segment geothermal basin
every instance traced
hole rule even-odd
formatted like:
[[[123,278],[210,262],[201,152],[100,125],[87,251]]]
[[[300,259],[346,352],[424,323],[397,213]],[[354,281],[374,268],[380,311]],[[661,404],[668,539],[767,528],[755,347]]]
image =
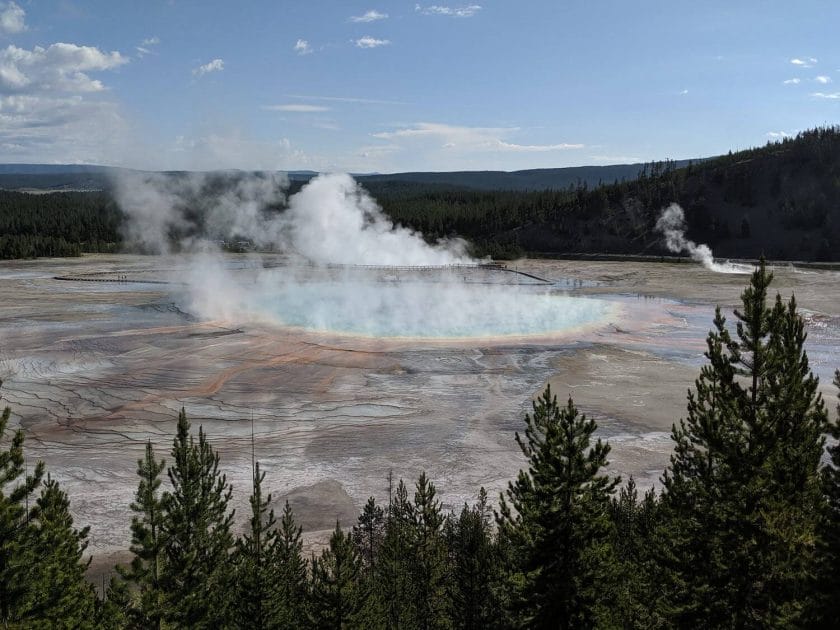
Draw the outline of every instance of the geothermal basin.
[[[514,440],[532,400],[549,382],[560,398],[571,395],[580,409],[598,420],[600,435],[612,443],[611,472],[635,477],[642,487],[655,484],[671,452],[670,425],[684,415],[686,392],[698,375],[715,304],[730,314],[749,276],[708,272],[699,265],[620,262],[520,261],[506,270],[308,267],[271,256],[232,256],[210,259],[96,255],[79,259],[0,262],[0,396],[12,410],[13,424],[26,428],[28,462],[42,459],[67,490],[78,525],[91,525],[91,551],[97,558],[120,558],[129,543],[130,504],[136,487],[135,465],[148,439],[167,460],[179,408],[184,407],[195,428],[202,425],[222,458],[222,467],[232,484],[239,521],[247,516],[253,422],[256,454],[276,503],[289,498],[310,540],[320,540],[337,519],[349,527],[370,494],[387,501],[388,474],[412,482],[423,469],[438,486],[445,508],[457,509],[483,486],[495,498],[524,463]],[[836,393],[829,382],[840,361],[840,272],[777,267],[773,288],[787,298],[793,291],[809,328],[808,355],[832,410]]]

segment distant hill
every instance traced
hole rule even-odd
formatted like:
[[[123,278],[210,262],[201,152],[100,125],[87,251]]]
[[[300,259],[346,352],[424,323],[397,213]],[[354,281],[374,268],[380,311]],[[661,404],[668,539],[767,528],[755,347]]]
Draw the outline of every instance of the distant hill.
[[[520,191],[557,190],[585,184],[590,187],[635,179],[645,167],[645,163],[636,163],[602,166],[589,166],[523,170],[510,172],[502,171],[414,172],[368,175],[360,175],[356,177],[361,184],[392,182],[399,182],[440,185],[476,190],[505,190]],[[686,166],[693,160],[682,160],[673,163],[678,167]],[[693,162],[704,161],[700,159]]]
[[[360,182],[370,188],[395,187],[403,186],[417,188],[421,186],[450,189],[531,191],[567,188],[585,184],[590,187],[635,179],[644,167],[643,163],[602,166],[591,166],[513,171],[410,172],[387,174],[357,174],[353,176]],[[113,177],[130,169],[95,165],[27,164],[0,164],[0,188],[8,190],[39,190],[50,191],[73,190],[107,190],[112,185]],[[301,186],[317,175],[316,171],[307,170],[287,171],[291,183]],[[684,160],[674,163],[678,166],[686,166],[691,161]]]

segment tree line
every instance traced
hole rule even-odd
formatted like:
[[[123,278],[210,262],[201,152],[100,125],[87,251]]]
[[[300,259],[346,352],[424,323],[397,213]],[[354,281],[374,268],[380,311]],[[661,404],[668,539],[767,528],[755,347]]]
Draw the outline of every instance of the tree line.
[[[610,445],[595,437],[596,423],[580,413],[571,399],[562,405],[548,387],[534,403],[516,440],[527,462],[493,508],[483,488],[474,503],[448,515],[442,508],[435,484],[422,473],[411,488],[400,479],[382,506],[370,497],[355,524],[338,523],[323,552],[306,559],[300,531],[288,502],[277,516],[263,487],[265,475],[254,463],[248,523],[241,535],[235,535],[232,489],[220,467],[220,459],[201,427],[196,434],[182,409],[168,462],[158,458],[149,442],[137,468],[138,486],[131,508],[131,563],[121,567],[101,597],[85,579],[87,528],[77,529],[69,513],[69,498],[40,463],[26,472],[21,428],[6,437],[10,413],[8,407],[0,419],[0,615],[4,627],[101,628],[824,628],[840,626],[840,443],[827,447],[826,435],[840,436],[840,420],[831,422],[804,349],[806,334],[794,300],[767,297],[772,275],[762,262],[750,279],[732,327],[718,308],[707,341],[706,362],[688,395],[687,415],[672,427],[674,450],[657,492],[651,488],[641,496],[632,478],[625,483],[607,472]]]
[[[662,209],[674,201],[684,206],[690,239],[709,244],[718,256],[756,258],[763,254],[778,260],[840,261],[840,127],[832,126],[803,131],[795,137],[678,168],[675,162],[665,161],[646,164],[635,180],[603,182],[594,187],[582,182],[562,189],[529,191],[475,190],[460,186],[377,179],[363,184],[393,221],[422,233],[429,241],[457,236],[468,240],[476,257],[515,258],[530,254],[553,255],[591,253],[663,255],[668,253],[655,226]],[[108,192],[73,192],[38,195],[0,191],[0,258],[16,258],[118,250],[122,245],[121,227],[126,217]],[[207,196],[218,195],[233,186],[243,174],[218,173],[185,209],[197,231],[203,230]],[[175,228],[169,236],[176,248],[180,237],[201,235]],[[288,196],[298,192],[304,181],[291,181]],[[283,204],[262,208],[268,214],[284,211]],[[171,173],[172,178],[185,177],[184,173]],[[226,237],[204,233],[205,238]]]

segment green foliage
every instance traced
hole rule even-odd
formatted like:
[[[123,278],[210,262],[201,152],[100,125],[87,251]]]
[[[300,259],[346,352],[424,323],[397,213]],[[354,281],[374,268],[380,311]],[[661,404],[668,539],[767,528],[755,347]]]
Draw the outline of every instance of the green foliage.
[[[823,449],[827,415],[804,351],[804,329],[793,298],[786,308],[778,296],[772,308],[767,305],[767,290],[772,278],[762,261],[742,296],[743,311],[736,310],[737,340],[732,337],[718,308],[713,328],[707,340],[707,363],[688,398],[688,417],[673,427],[675,452],[663,478],[663,515],[657,548],[666,584],[663,612],[676,625],[736,626],[763,624],[785,627],[807,624],[814,608],[808,594],[814,591],[813,577],[817,564],[816,534],[823,505],[818,468]]]
[[[114,252],[122,240],[119,231],[123,216],[109,196],[103,193],[66,192],[47,194],[32,194],[0,190],[0,258],[31,258],[43,256],[78,256],[83,252]]]
[[[69,499],[58,483],[48,475],[36,504],[37,516],[28,532],[32,564],[26,579],[31,586],[20,618],[28,627],[53,628],[94,628],[96,597],[92,586],[85,579],[85,572],[90,561],[81,560],[87,544],[88,527],[78,530],[73,527],[73,519],[69,512]]]
[[[200,427],[197,443],[190,433],[190,426],[183,408],[178,418],[177,433],[171,453],[173,464],[167,471],[172,489],[162,495],[163,512],[162,529],[166,560],[162,569],[160,582],[165,596],[164,620],[175,625],[200,628],[225,626],[229,621],[233,574],[231,570],[230,557],[234,542],[231,530],[234,514],[227,510],[232,491],[219,468],[219,455],[214,452]]]
[[[276,567],[276,595],[272,608],[272,617],[276,622],[278,627],[287,628],[298,626],[308,617],[309,599],[309,588],[306,562],[302,555],[301,527],[296,525],[291,505],[286,500],[276,538],[273,561]]]
[[[44,464],[39,461],[31,474],[25,474],[24,443],[24,432],[20,429],[13,432],[10,442],[6,443],[6,434],[10,417],[10,409],[6,406],[0,414],[0,622],[6,625],[19,619],[27,600],[31,595],[32,585],[29,580],[29,571],[33,563],[32,551],[28,544],[32,540],[29,535],[30,521],[37,516],[37,505],[28,506],[30,498],[40,484],[44,471]]]
[[[571,399],[562,409],[548,387],[533,405],[533,414],[526,415],[526,428],[524,440],[517,432],[516,439],[529,465],[528,470],[520,470],[517,479],[500,498],[500,513],[496,515],[501,537],[508,541],[515,554],[509,582],[512,603],[522,625],[535,628],[548,627],[570,628],[603,626],[607,623],[610,594],[614,584],[615,565],[610,514],[610,496],[619,481],[601,474],[601,469],[606,466],[609,446],[598,440],[592,445],[592,436],[597,427],[594,421],[579,414]]]
[[[319,557],[314,558],[312,565],[311,592],[311,608],[310,613],[312,625],[317,628],[340,630],[346,628],[357,627],[357,617],[364,606],[364,591],[359,588],[359,580],[362,568],[362,563],[352,539],[352,535],[345,534],[337,523],[328,546]]]
[[[262,491],[262,483],[266,474],[261,472],[257,461],[254,468],[252,491],[250,499],[251,511],[250,526],[245,535],[237,540],[235,561],[236,575],[235,618],[239,626],[260,629],[273,627],[272,607],[278,580],[277,567],[275,563],[277,539],[276,521],[273,510],[268,509],[272,498],[270,494],[263,498]]]
[[[146,444],[144,459],[138,460],[137,474],[140,479],[135,499],[130,507],[135,514],[131,522],[132,540],[130,550],[134,556],[129,567],[118,566],[117,570],[122,579],[129,584],[132,590],[130,598],[127,591],[113,594],[126,599],[126,613],[133,626],[140,628],[161,628],[164,596],[161,586],[161,577],[164,565],[163,508],[159,491],[161,483],[160,474],[164,468],[164,460],[156,461],[151,441]],[[112,590],[116,591],[118,585],[112,585]]]

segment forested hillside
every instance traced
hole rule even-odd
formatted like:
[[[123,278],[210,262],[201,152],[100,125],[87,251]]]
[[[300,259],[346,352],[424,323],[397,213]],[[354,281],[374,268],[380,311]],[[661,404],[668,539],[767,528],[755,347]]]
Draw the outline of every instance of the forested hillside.
[[[525,417],[524,432],[515,436],[525,465],[498,500],[477,488],[477,502],[445,514],[433,482],[422,473],[415,484],[397,482],[382,505],[371,496],[355,523],[337,523],[326,549],[308,559],[303,556],[301,531],[287,502],[276,515],[258,462],[252,468],[251,494],[245,530],[237,537],[230,501],[233,492],[209,437],[200,427],[196,435],[182,409],[166,459],[149,444],[137,467],[137,494],[109,497],[109,505],[122,505],[131,527],[130,559],[99,592],[85,580],[87,531],[72,522],[69,497],[40,464],[26,466],[23,429],[10,431],[10,410],[0,415],[0,624],[14,628],[388,628],[413,629],[606,628],[837,628],[840,623],[840,444],[826,445],[826,432],[840,438],[840,425],[830,421],[804,350],[804,324],[793,301],[772,300],[768,290],[772,277],[762,262],[743,294],[735,333],[717,310],[707,341],[707,359],[689,395],[686,416],[672,427],[674,451],[658,492],[651,489],[641,496],[632,479],[622,480],[608,474],[609,444],[595,437],[596,423],[579,413],[572,400],[560,404],[547,388]]]
[[[647,166],[638,179],[596,187],[579,186],[562,191],[529,192],[419,191],[369,188],[389,215],[433,237],[458,234],[474,243],[478,253],[491,255],[540,253],[551,255],[580,253],[655,254],[668,253],[655,225],[662,209],[673,201],[685,207],[689,238],[709,244],[717,256],[755,258],[763,254],[773,259],[840,261],[840,126],[811,130],[784,141],[679,168],[670,161]]]
[[[675,201],[684,207],[690,239],[709,244],[717,256],[754,258],[761,255],[780,260],[840,261],[840,126],[810,130],[784,141],[684,166],[669,161],[645,165],[637,179],[592,186],[585,183],[547,190],[508,190],[509,177],[496,177],[497,190],[474,190],[463,177],[447,183],[419,176],[400,181],[389,176],[361,177],[362,184],[396,222],[414,227],[432,240],[445,236],[460,236],[471,242],[476,256],[515,257],[524,255],[613,254],[668,254],[655,225],[662,208]],[[0,258],[74,254],[79,251],[109,251],[119,244],[121,214],[106,192],[36,195],[0,191]],[[247,173],[230,172],[218,174],[220,183],[233,181]],[[292,178],[289,193],[294,194],[309,176]],[[482,187],[489,187],[492,173],[482,175]]]

